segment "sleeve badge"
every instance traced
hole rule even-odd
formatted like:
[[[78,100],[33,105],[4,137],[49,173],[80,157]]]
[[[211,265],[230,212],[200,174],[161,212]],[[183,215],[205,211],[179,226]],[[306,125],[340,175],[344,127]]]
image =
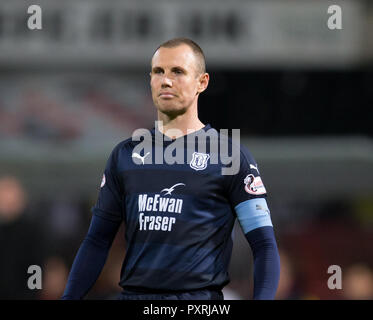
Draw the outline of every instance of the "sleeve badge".
[[[266,193],[266,190],[260,176],[254,177],[254,175],[253,174],[248,174],[244,180],[245,188],[245,190],[246,192],[253,195],[261,195]]]
[[[105,175],[104,173],[102,179],[101,184],[101,188],[105,185],[106,181]]]

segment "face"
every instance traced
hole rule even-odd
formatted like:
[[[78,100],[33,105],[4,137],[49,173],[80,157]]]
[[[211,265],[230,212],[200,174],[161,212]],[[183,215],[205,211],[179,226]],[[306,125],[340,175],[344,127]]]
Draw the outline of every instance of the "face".
[[[153,102],[159,111],[171,117],[185,113],[190,107],[197,104],[198,95],[207,88],[208,81],[208,73],[201,74],[198,68],[198,62],[197,58],[190,47],[186,45],[181,45],[173,48],[159,48],[154,55],[152,59],[152,69],[150,74],[151,78],[151,86]]]

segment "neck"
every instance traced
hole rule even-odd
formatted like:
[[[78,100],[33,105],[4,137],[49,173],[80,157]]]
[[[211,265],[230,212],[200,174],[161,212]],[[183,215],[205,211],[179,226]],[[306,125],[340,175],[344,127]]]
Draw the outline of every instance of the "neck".
[[[158,128],[164,135],[169,130],[176,129],[181,132],[175,131],[170,137],[174,139],[178,138],[182,136],[193,132],[202,129],[205,125],[199,120],[196,108],[193,110],[189,110],[183,114],[178,116],[174,118],[171,118],[165,114],[158,111],[158,121],[163,121],[163,127],[161,122]],[[192,111],[194,112],[187,112]]]

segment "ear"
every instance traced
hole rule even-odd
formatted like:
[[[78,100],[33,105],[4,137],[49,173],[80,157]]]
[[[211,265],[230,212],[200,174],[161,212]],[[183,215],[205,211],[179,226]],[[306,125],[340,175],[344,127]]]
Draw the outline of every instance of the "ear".
[[[197,92],[197,94],[201,93],[206,90],[207,87],[209,82],[209,75],[208,73],[204,73],[199,76]]]

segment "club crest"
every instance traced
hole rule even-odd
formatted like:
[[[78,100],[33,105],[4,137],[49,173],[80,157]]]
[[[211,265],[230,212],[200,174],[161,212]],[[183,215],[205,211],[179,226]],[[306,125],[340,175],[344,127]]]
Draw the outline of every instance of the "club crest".
[[[204,153],[194,152],[192,156],[192,159],[190,163],[190,167],[195,170],[202,170],[206,169],[208,160],[210,157],[210,155]]]

